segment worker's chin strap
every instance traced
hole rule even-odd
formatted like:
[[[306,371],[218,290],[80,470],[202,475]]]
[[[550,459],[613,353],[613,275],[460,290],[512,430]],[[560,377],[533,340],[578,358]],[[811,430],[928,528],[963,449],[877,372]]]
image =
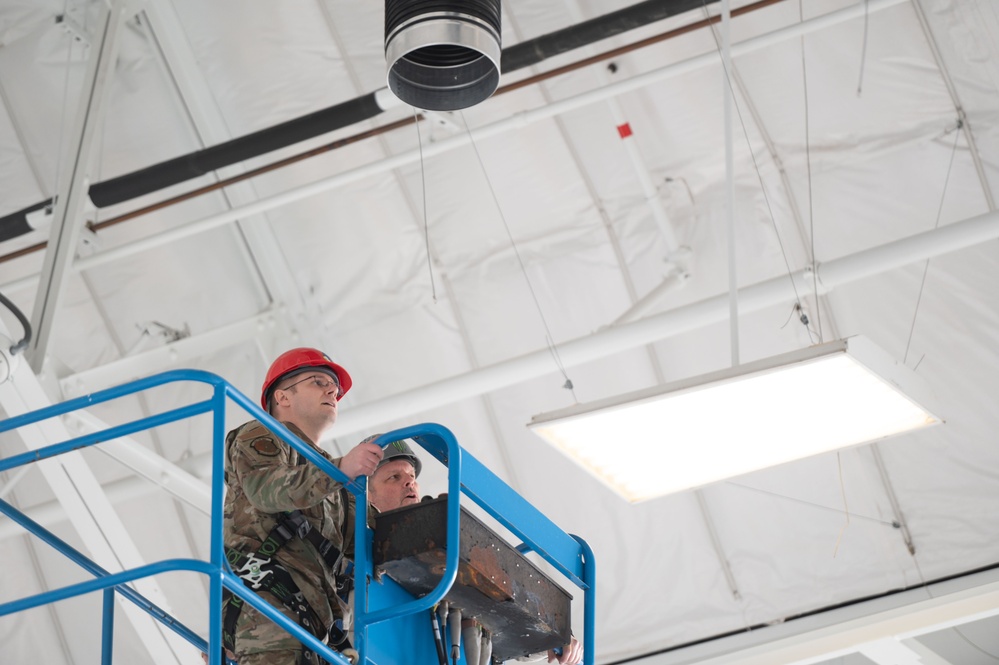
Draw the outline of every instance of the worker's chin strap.
[[[298,510],[277,515],[278,524],[272,529],[257,552],[245,553],[226,547],[226,557],[234,572],[254,591],[262,590],[272,594],[297,615],[301,626],[320,639],[339,651],[351,647],[340,620],[330,627],[323,626],[316,611],[310,606],[286,569],[273,559],[274,554],[294,537],[311,542],[331,570],[337,571],[343,559],[342,552],[313,528]],[[223,601],[223,646],[235,652],[235,629],[244,601],[225,589]],[[353,579],[345,575],[337,577],[337,593],[344,598],[349,593]],[[301,664],[327,663],[303,644]]]

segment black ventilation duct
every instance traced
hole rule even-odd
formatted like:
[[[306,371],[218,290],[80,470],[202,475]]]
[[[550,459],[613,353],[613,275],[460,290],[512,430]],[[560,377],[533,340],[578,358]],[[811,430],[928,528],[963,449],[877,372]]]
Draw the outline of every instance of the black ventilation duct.
[[[388,70],[387,83],[391,91],[406,104],[422,109],[440,111],[452,111],[467,108],[485,100],[497,89],[500,77],[501,43],[500,0],[385,0],[385,53]]]

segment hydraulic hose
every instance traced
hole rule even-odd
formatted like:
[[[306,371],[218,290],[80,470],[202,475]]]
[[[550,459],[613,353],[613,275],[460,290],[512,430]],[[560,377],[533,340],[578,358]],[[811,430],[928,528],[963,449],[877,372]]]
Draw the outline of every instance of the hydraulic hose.
[[[18,307],[14,303],[0,292],[0,304],[3,304],[6,308],[12,312],[22,326],[24,334],[21,340],[11,346],[9,350],[11,356],[16,355],[26,348],[30,342],[32,337],[32,329],[29,321]]]

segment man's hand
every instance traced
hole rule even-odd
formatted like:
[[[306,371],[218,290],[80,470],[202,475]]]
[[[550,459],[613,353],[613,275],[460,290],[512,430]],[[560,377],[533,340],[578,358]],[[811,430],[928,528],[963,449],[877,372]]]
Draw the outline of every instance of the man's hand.
[[[583,653],[583,646],[573,637],[570,644],[566,645],[562,648],[562,656],[557,656],[554,650],[548,650],[548,662],[551,663],[556,660],[562,665],[577,665],[582,661]]]
[[[352,480],[361,475],[367,476],[372,474],[383,457],[383,448],[366,440],[357,445],[341,458],[339,466],[340,470]]]

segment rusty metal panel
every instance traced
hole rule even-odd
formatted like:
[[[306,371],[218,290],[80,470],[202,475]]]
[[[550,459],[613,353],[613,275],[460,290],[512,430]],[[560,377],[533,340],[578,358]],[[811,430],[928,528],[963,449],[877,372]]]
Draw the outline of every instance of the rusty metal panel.
[[[451,605],[462,609],[463,616],[473,616],[492,633],[494,658],[500,662],[567,644],[571,636],[571,596],[513,547],[473,515],[461,508],[458,578],[446,598]],[[447,497],[442,497],[378,515],[375,522],[374,547],[374,564],[413,595],[419,597],[428,594],[441,579],[445,565],[446,523]]]

